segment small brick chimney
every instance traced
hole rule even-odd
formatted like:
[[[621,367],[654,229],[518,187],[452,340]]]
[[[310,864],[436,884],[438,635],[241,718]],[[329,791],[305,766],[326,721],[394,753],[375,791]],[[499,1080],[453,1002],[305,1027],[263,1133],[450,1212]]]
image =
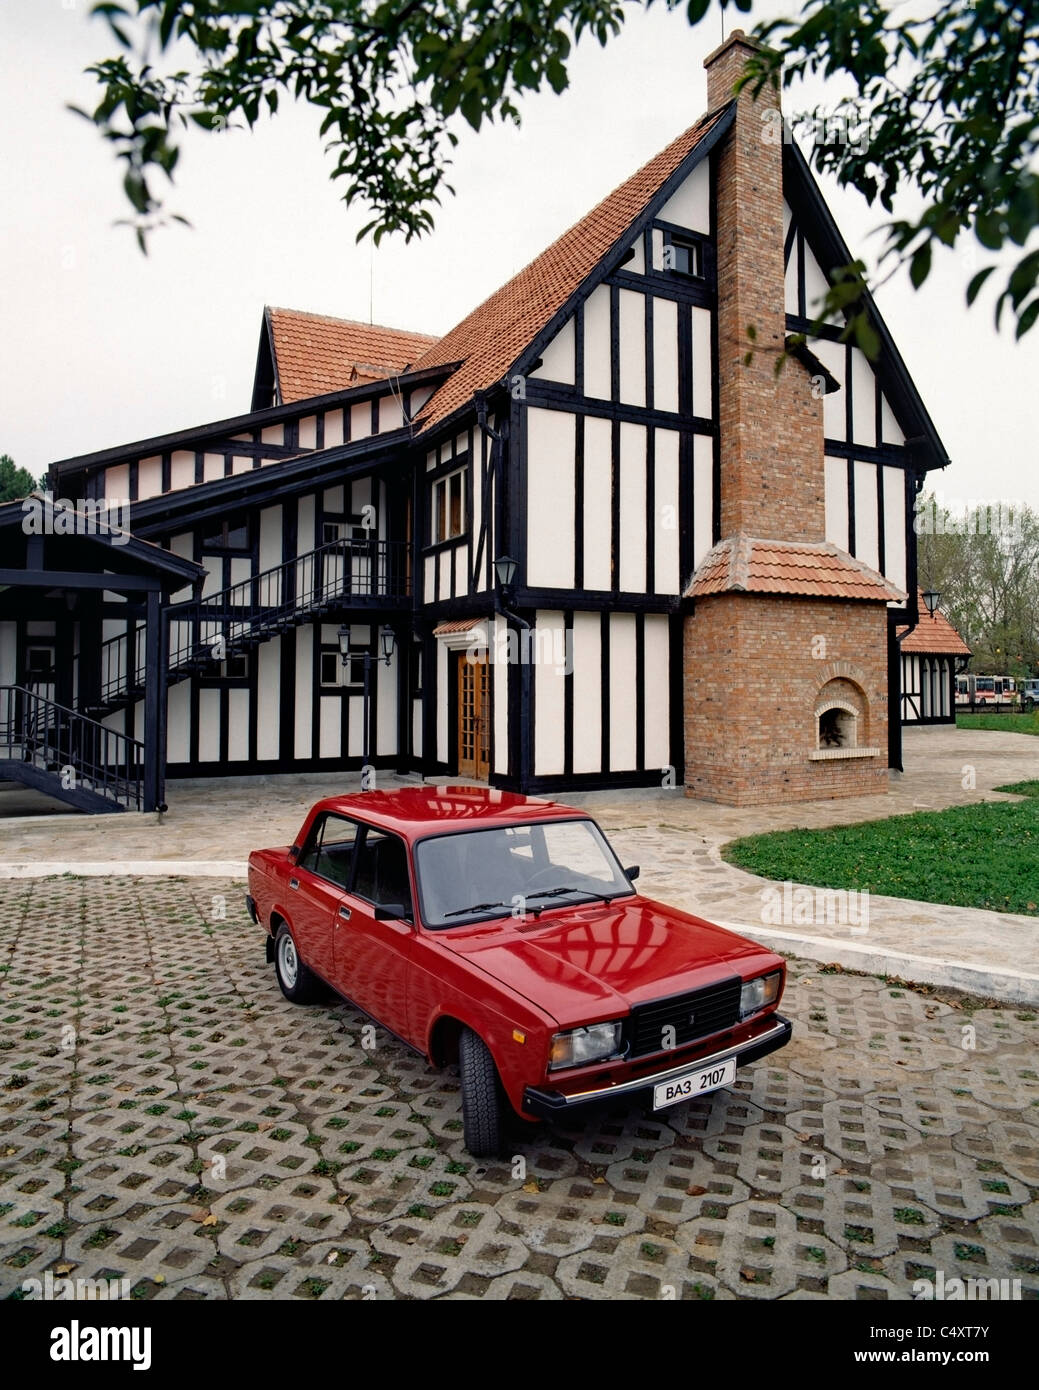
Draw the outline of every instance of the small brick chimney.
[[[717,243],[721,464],[721,537],[741,533],[778,539],[822,541],[825,524],[822,398],[814,399],[809,375],[798,361],[788,360],[777,377],[775,367],[786,340],[783,247],[783,177],[780,93],[768,83],[756,97],[749,85],[739,93],[734,126],[720,153],[717,166]],[[750,57],[763,50],[738,29],[706,59],[709,107],[713,110],[729,101]]]

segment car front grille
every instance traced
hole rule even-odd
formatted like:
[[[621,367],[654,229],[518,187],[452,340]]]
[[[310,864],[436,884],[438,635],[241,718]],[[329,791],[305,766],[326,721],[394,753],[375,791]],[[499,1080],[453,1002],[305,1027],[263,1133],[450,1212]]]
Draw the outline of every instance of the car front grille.
[[[738,1019],[742,980],[735,977],[696,991],[635,1006],[630,1015],[630,1057],[636,1057],[680,1047],[735,1024]]]

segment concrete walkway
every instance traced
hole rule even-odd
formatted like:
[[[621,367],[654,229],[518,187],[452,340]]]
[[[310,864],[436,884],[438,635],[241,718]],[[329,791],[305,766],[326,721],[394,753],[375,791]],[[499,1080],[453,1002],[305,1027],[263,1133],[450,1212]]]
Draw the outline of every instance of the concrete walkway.
[[[926,983],[958,987],[1012,1002],[1039,1005],[1039,919],[872,895],[866,921],[823,902],[806,913],[793,892],[778,923],[769,882],[724,863],[719,850],[728,839],[770,830],[823,827],[1009,797],[992,789],[999,784],[1039,778],[1039,739],[1021,734],[934,727],[905,730],[905,773],[892,775],[887,796],[746,808],[725,807],[684,797],[680,790],[584,793],[565,798],[593,811],[626,863],[641,864],[640,890],[766,941],[777,949],[810,959]],[[350,778],[328,775],[170,783],[168,815],[28,816],[0,820],[0,878],[49,876],[62,873],[242,877],[248,851],[259,846],[290,843],[310,806],[318,797],[357,788]],[[401,785],[400,779],[386,778],[382,786]],[[1035,885],[1039,899],[1039,857]]]

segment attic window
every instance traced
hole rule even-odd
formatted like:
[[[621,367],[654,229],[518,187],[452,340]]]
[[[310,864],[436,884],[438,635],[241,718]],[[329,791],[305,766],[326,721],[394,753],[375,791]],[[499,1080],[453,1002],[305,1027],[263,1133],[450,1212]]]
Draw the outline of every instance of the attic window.
[[[666,272],[690,278],[703,278],[702,248],[699,243],[672,235],[668,239],[663,249],[663,267]]]

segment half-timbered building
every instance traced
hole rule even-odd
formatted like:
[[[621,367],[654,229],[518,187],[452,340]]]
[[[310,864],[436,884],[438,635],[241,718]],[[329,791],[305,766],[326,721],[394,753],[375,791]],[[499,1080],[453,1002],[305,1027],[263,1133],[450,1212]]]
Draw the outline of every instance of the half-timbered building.
[[[899,628],[897,634],[900,656],[901,717],[903,724],[955,723],[955,673],[964,669],[972,650],[939,607],[930,613],[922,589],[918,594],[916,626]]]
[[[159,655],[140,594],[115,584],[61,609],[77,589],[71,572],[45,590],[60,613],[25,602],[16,570],[0,573],[0,682],[6,689],[8,757],[53,768],[76,761],[61,748],[19,737],[25,693],[48,683],[55,705],[142,746],[158,737],[168,776],[378,769],[476,779],[522,791],[684,783],[689,793],[732,802],[854,794],[884,787],[888,765],[900,766],[901,656],[895,628],[917,620],[914,501],[927,471],[948,462],[942,443],[875,305],[869,306],[881,348],[872,362],[834,323],[813,329],[813,305],[835,269],[853,260],[795,143],[775,137],[778,94],[732,93],[753,44],[737,31],[708,59],[709,111],[441,339],[273,308],[264,311],[251,409],[239,417],[55,463],[48,474],[51,498],[127,507],[132,538],[178,563],[179,588],[158,585],[164,631]]]

